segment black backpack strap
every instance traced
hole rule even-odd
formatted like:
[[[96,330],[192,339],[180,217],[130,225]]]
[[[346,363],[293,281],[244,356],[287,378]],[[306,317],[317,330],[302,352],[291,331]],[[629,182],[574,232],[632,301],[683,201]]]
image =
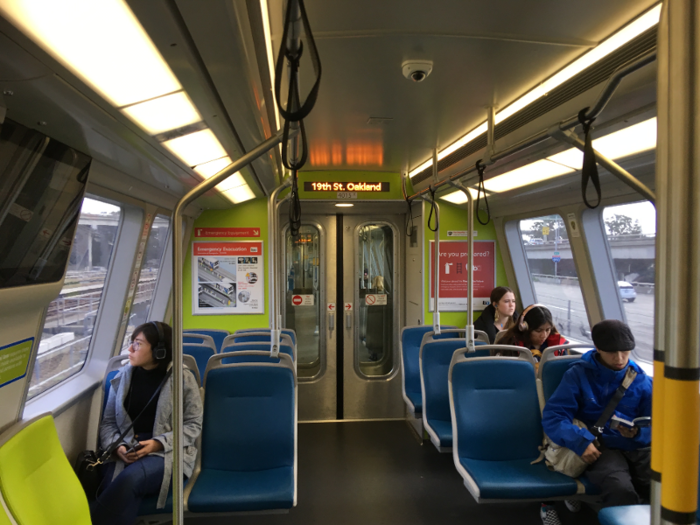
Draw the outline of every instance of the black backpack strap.
[[[599,418],[591,429],[591,431],[594,435],[597,438],[601,436],[605,425],[612,416],[618,404],[623,397],[629,387],[637,376],[637,372],[630,366],[627,371],[623,380]]]

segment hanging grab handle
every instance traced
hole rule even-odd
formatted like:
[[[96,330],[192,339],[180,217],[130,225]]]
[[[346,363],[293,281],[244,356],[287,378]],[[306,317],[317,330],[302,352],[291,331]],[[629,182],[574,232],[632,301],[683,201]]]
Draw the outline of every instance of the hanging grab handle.
[[[590,108],[586,107],[579,112],[578,117],[579,122],[582,124],[585,137],[585,141],[582,171],[582,194],[583,200],[586,206],[591,209],[595,209],[600,205],[601,199],[601,190],[595,152],[592,145],[591,128],[591,124],[594,122],[595,118],[586,119],[586,112]],[[587,199],[587,188],[589,179],[591,180],[596,191],[597,195],[597,203],[592,206]]]
[[[439,229],[439,218],[437,213],[435,211],[435,192],[431,185],[429,189],[431,196],[431,207],[428,219],[428,229],[433,232],[437,232]],[[432,218],[435,213],[435,226],[433,228],[431,225]]]
[[[476,205],[477,213],[476,212],[477,219],[480,224],[485,226],[489,223],[491,218],[489,205],[484,185],[484,175],[485,167],[479,159],[476,164],[477,172],[478,170],[479,180],[477,186],[477,201]],[[480,211],[480,199],[483,192],[486,209],[487,217],[485,222],[481,220]]]

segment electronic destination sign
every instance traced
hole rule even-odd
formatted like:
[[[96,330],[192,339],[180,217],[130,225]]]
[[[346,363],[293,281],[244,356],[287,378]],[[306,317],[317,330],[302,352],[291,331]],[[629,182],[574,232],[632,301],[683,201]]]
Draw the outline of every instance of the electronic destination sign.
[[[304,190],[310,192],[362,192],[367,193],[386,192],[390,191],[390,182],[312,182],[304,181]]]

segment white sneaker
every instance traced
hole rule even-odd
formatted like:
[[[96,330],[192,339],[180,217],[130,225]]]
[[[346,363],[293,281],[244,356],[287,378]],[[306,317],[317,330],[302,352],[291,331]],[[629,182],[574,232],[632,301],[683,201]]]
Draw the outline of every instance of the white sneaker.
[[[573,513],[579,513],[582,508],[582,502],[579,500],[565,500],[565,504],[568,510]]]
[[[544,525],[562,525],[562,524],[554,507],[550,505],[546,505],[542,504],[540,512],[540,515]]]

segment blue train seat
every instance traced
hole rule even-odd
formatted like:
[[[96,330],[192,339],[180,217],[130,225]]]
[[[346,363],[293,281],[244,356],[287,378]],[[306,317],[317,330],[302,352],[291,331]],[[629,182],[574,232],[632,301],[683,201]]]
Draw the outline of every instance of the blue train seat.
[[[449,371],[450,403],[454,436],[453,456],[456,468],[464,480],[465,485],[477,502],[506,500],[537,501],[565,498],[577,494],[579,485],[577,481],[562,474],[548,470],[544,462],[531,464],[538,456],[543,437],[533,361],[530,352],[524,348],[500,346],[500,348],[517,351],[520,357],[484,357],[466,358],[466,349],[455,352]],[[486,345],[483,350],[499,349],[498,345]]]
[[[280,363],[246,363],[222,364],[224,356],[220,354],[212,358],[205,376],[204,420],[201,441],[201,448],[194,473],[184,495],[187,510],[191,513],[208,513],[259,511],[289,509],[296,504],[297,436],[296,377],[291,357],[280,353]]]
[[[442,339],[434,340],[426,335],[419,354],[419,364],[422,393],[424,426],[427,431],[434,446],[441,452],[450,452],[453,445],[449,401],[448,376],[449,366],[455,351],[466,347],[466,340],[459,338]],[[470,357],[489,355],[488,351],[478,351],[465,354]],[[481,346],[484,342],[477,342],[475,344]],[[447,336],[450,332],[441,335]]]
[[[242,329],[236,330],[233,335],[249,333],[250,332],[269,332],[272,330],[269,328],[250,328],[248,329]],[[290,336],[294,345],[296,345],[297,339],[295,330],[286,328],[281,329],[281,334],[285,334]]]
[[[433,325],[424,325],[422,326],[408,326],[403,328],[401,332],[400,346],[402,369],[402,390],[403,398],[410,412],[417,416],[422,415],[422,392],[420,380],[419,354],[422,340],[424,335],[429,332],[433,332]],[[455,327],[444,327],[447,329]]]
[[[211,347],[205,345],[187,344],[183,344],[183,354],[192,356],[195,360],[200,376],[203,374],[206,369],[209,358],[217,354]]]
[[[217,346],[214,340],[211,336],[203,334],[197,333],[183,333],[183,344],[199,344],[209,346],[217,352]]]
[[[580,359],[581,354],[575,353],[570,353],[570,355],[559,356],[555,356],[553,352],[563,349],[567,350],[580,348],[591,349],[592,345],[569,344],[564,345],[559,345],[547,348],[543,353],[540,362],[537,374],[538,390],[542,410],[546,402],[551,396],[557,388],[569,367]]]
[[[268,331],[261,331],[259,332],[247,332],[242,334],[238,333],[228,336],[225,340],[222,346],[227,346],[233,343],[260,342],[264,342],[271,343],[271,333]],[[291,336],[284,333],[280,334],[280,340],[281,344],[285,344],[290,346],[297,347],[293,341]]]
[[[268,357],[270,354],[270,346],[269,342],[251,341],[253,342],[233,343],[228,343],[222,347],[222,354],[229,354],[249,351],[262,352],[266,353]],[[296,364],[296,352],[294,347],[289,344],[280,344],[280,352],[289,355]],[[250,356],[249,362],[266,362],[268,361]],[[239,362],[239,360],[234,361],[229,357],[222,362],[225,364],[235,362]]]
[[[220,352],[221,347],[225,338],[231,334],[227,330],[211,329],[187,329],[182,332],[184,333],[195,333],[210,336],[213,340],[216,346],[216,353]]]

